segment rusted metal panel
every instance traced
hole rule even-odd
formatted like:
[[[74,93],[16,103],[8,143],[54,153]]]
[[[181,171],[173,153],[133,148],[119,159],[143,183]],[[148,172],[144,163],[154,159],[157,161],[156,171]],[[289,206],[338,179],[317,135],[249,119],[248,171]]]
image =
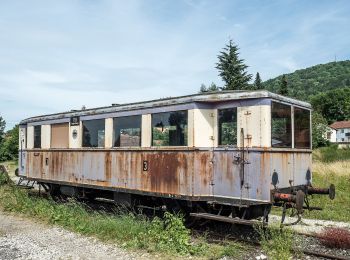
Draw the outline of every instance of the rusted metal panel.
[[[213,156],[213,152],[209,151],[199,151],[194,154],[194,163],[192,173],[192,183],[193,195],[198,196],[213,196],[214,172],[213,161],[215,160]]]
[[[268,150],[250,150],[246,155],[244,163],[240,163],[239,158],[243,152],[238,149],[227,150],[223,149],[213,150],[167,150],[161,151],[152,149],[134,150],[112,150],[83,149],[81,150],[62,150],[28,151],[26,157],[25,170],[27,177],[44,180],[60,181],[74,185],[85,184],[103,187],[119,188],[171,195],[199,196],[208,197],[212,196],[265,202],[270,200],[270,190],[275,189],[271,184],[271,179],[273,172],[277,172],[279,177],[278,188],[286,188],[290,186],[289,179],[293,185],[306,184],[305,173],[311,162],[307,160],[312,157],[309,152],[272,152]],[[244,166],[244,182],[241,186],[242,168]]]
[[[242,159],[242,151],[223,151],[215,151],[215,168],[214,195],[217,196],[232,197],[242,199],[260,200],[263,201],[269,200],[269,192],[270,194],[269,184],[270,172],[266,171],[263,162],[265,158],[262,158],[263,153],[251,151],[245,155],[244,162]],[[244,166],[244,174],[242,171]]]
[[[76,151],[57,151],[51,151],[36,152],[32,151],[28,153],[27,162],[27,166],[28,177],[37,179],[59,181],[72,183],[73,185],[82,184],[96,185],[106,187],[111,187],[131,189],[177,195],[192,195],[192,182],[193,172],[194,152],[179,151],[166,151],[161,153],[153,151],[146,152],[130,151]],[[148,162],[147,171],[142,168],[143,162]],[[205,170],[204,166],[201,170]]]
[[[214,194],[212,195],[219,196],[235,197],[239,198],[241,193],[240,180],[240,175],[241,165],[236,163],[234,159],[241,155],[239,151],[227,151],[215,151],[214,168],[215,168],[214,173]]]
[[[312,179],[312,174],[311,176],[312,168],[312,154],[313,153],[310,152],[306,153],[294,153],[294,173],[293,171],[294,177],[294,181],[293,185],[300,185],[307,184],[307,180],[306,176],[309,171],[310,175],[311,178],[310,181],[311,183]]]

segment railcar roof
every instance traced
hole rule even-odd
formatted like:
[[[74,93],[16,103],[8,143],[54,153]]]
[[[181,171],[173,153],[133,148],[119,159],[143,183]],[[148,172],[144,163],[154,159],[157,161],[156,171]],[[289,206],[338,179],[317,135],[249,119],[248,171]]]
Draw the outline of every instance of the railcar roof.
[[[267,98],[292,104],[311,109],[311,105],[309,103],[298,100],[280,95],[264,90],[259,90],[255,91],[230,91],[208,92],[190,95],[175,97],[163,98],[154,100],[139,102],[122,104],[118,104],[110,106],[94,108],[82,110],[75,110],[59,113],[50,114],[32,117],[22,120],[19,124],[26,124],[32,122],[44,121],[48,120],[64,118],[75,116],[82,116],[115,112],[122,111],[141,109],[156,107],[168,106],[182,104],[198,102],[205,103],[210,103],[234,100]]]

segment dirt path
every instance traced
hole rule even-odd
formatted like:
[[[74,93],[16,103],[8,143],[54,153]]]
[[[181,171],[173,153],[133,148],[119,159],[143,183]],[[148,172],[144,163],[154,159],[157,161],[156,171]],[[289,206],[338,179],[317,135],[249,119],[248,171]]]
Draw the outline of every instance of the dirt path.
[[[146,254],[129,252],[114,245],[102,243],[98,240],[81,236],[58,227],[52,227],[20,217],[9,215],[0,211],[0,259],[59,259],[148,259],[156,257]]]

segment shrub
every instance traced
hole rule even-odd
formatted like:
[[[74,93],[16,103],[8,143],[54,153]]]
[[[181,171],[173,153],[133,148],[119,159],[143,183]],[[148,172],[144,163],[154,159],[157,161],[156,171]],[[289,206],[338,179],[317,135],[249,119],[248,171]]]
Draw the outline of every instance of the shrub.
[[[335,228],[331,227],[333,228],[327,228],[319,235],[319,239],[322,244],[328,247],[333,248],[337,248],[350,249],[350,231],[346,229],[342,228]]]
[[[9,183],[9,177],[6,172],[3,171],[2,167],[0,167],[0,185],[6,184]]]

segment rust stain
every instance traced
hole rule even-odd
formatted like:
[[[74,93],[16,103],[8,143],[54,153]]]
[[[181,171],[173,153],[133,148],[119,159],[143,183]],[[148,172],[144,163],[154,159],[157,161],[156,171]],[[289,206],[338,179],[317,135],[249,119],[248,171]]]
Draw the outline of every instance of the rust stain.
[[[109,151],[108,150],[105,154],[105,164],[104,162],[105,170],[105,177],[106,181],[110,181],[111,179],[111,155]]]
[[[234,163],[235,157],[240,151],[223,150],[219,151],[201,150],[166,150],[162,151],[149,149],[136,151],[120,150],[103,150],[99,151],[93,150],[64,150],[50,150],[39,152],[39,156],[34,156],[34,151],[28,151],[26,158],[26,170],[28,177],[72,183],[72,185],[87,184],[106,187],[125,188],[149,192],[178,195],[218,195],[233,196],[240,193],[239,165]],[[311,157],[296,153],[295,160],[290,162],[293,153],[271,152],[263,150],[259,155],[251,154],[250,161],[251,165],[247,165],[247,180],[251,186],[249,193],[259,199],[268,196],[264,184],[268,186],[268,194],[271,187],[271,175],[275,167],[279,171],[280,181],[284,178],[284,182],[290,178],[289,174],[293,171],[293,164]],[[143,161],[148,161],[148,170],[143,172]],[[45,158],[49,159],[48,167],[45,164]],[[304,173],[304,166],[298,171]],[[308,165],[307,161],[300,164]]]

